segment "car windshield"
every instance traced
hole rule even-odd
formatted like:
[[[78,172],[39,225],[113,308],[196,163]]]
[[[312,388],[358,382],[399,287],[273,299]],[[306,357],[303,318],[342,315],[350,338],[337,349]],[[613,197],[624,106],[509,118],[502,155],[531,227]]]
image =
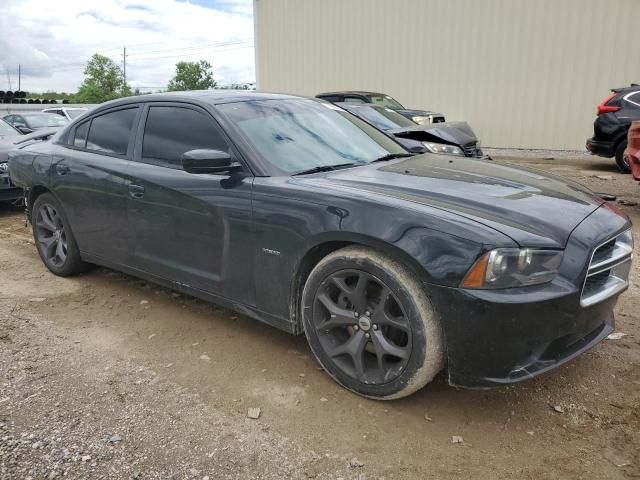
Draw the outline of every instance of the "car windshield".
[[[396,110],[403,109],[405,108],[402,105],[392,97],[388,95],[370,95],[371,103]]]
[[[259,100],[218,105],[218,109],[228,117],[239,129],[247,140],[264,159],[279,170],[287,174],[295,174],[319,167],[326,167],[365,164],[390,154],[407,154],[406,150],[386,135],[365,122],[351,115],[346,115],[343,110],[330,104],[303,99],[289,100]]]
[[[371,107],[363,106],[350,109],[349,111],[365,120],[382,130],[386,130],[410,127],[415,127],[416,124],[403,116],[388,108],[384,107]]]
[[[67,115],[72,119],[74,119],[83,114],[87,111],[87,109],[79,108],[77,109],[70,109],[66,110]]]
[[[61,116],[56,114],[43,113],[38,115],[22,115],[26,121],[29,127],[33,128],[54,127],[60,127],[66,125],[68,122],[68,120]]]
[[[3,120],[0,120],[0,136],[9,136],[18,135],[18,132],[12,127]]]

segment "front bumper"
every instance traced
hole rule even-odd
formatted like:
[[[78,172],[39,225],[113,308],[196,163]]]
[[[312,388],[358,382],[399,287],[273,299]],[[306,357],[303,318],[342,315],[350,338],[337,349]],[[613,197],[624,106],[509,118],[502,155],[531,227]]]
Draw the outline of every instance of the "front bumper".
[[[613,309],[618,297],[613,297],[589,308],[580,308],[580,292],[557,284],[532,291],[476,291],[448,288],[439,292],[436,306],[446,304],[456,306],[447,310],[445,333],[447,340],[449,381],[451,385],[469,387],[488,387],[514,383],[531,378],[557,367],[581,354],[601,341],[614,330],[614,320]]]
[[[553,369],[576,357],[600,342],[614,330],[614,308],[622,289],[590,306],[582,306],[584,284],[594,250],[631,226],[628,219],[613,213],[601,206],[576,228],[567,242],[558,276],[549,284],[500,290],[475,290],[428,285],[427,290],[440,317],[446,340],[449,384],[456,386],[480,388],[514,383],[528,379]]]
[[[586,149],[592,154],[604,157],[610,158],[615,155],[615,143],[611,141],[605,141],[596,139],[592,137],[586,141]]]

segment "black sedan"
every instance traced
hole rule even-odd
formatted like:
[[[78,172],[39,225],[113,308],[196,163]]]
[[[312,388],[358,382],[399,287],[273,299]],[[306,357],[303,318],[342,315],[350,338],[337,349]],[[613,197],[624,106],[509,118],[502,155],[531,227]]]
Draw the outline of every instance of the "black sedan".
[[[614,330],[613,306],[627,286],[633,243],[629,218],[584,187],[536,172],[463,157],[430,154],[411,156],[388,135],[331,105],[304,98],[268,94],[206,91],[133,97],[105,103],[59,132],[50,142],[30,145],[10,153],[10,171],[16,182],[28,190],[28,210],[38,251],[49,270],[60,276],[74,275],[93,263],[110,267],[229,307],[294,334],[305,333],[315,356],[331,377],[350,390],[377,399],[400,398],[420,389],[445,367],[450,385],[483,387],[521,381],[558,366],[597,344]]]
[[[336,105],[359,117],[379,129],[395,137],[397,141],[410,151],[420,153],[430,152],[481,158],[483,153],[480,147],[480,143],[470,126],[465,122],[453,122],[419,125],[392,110],[385,107],[367,104],[337,103]]]

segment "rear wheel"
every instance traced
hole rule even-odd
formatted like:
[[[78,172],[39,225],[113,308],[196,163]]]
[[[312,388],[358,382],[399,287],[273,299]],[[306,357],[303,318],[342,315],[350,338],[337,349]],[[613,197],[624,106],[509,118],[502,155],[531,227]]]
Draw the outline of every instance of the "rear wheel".
[[[88,265],[81,260],[79,250],[64,211],[58,201],[50,193],[44,193],[35,200],[32,210],[32,226],[34,238],[39,255],[49,270],[58,276],[70,276],[81,272],[87,269]]]
[[[404,397],[423,387],[440,371],[444,363],[444,350],[441,329],[421,283],[405,266],[386,255],[368,248],[351,246],[341,249],[325,257],[312,271],[305,285],[302,302],[304,329],[311,348],[321,365],[338,383],[359,394],[378,399],[392,399]]]
[[[616,163],[621,171],[627,173],[631,172],[630,164],[628,160],[624,155],[624,153],[627,147],[627,140],[625,139],[620,143],[616,149],[615,154],[615,159]]]

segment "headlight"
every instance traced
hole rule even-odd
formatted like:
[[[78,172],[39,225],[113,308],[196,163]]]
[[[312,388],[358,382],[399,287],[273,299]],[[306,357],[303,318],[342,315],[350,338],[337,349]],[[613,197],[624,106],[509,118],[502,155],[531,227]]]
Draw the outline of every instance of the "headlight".
[[[8,171],[8,163],[6,162],[2,162],[4,163],[0,163],[0,173],[7,173]]]
[[[414,122],[420,125],[430,124],[431,122],[431,117],[427,116],[414,116],[410,119]]]
[[[423,144],[430,152],[435,153],[455,155],[465,155],[461,148],[451,145],[435,143],[427,142],[422,142]]]
[[[461,286],[467,288],[509,288],[540,284],[550,282],[556,275],[562,259],[562,251],[554,250],[542,250],[510,248],[499,248],[486,253],[474,264],[465,277]]]

